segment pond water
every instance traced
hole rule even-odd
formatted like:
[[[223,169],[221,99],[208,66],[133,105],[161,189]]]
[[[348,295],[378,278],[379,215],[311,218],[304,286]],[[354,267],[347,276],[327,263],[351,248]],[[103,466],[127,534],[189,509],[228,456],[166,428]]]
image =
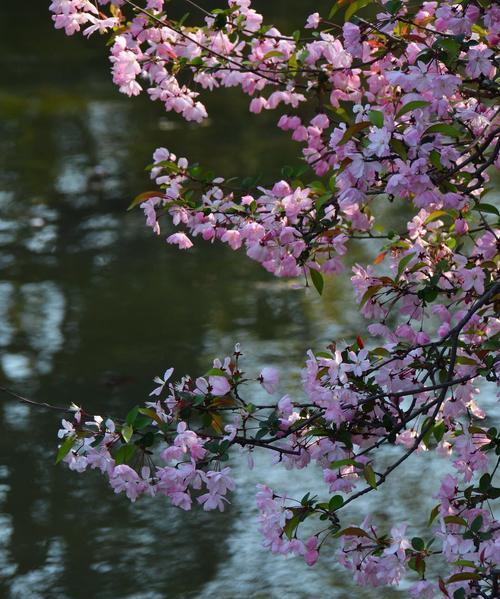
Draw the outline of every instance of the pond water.
[[[130,199],[151,186],[143,170],[156,146],[162,145],[225,174],[262,172],[265,177],[277,177],[283,163],[295,164],[295,150],[273,125],[277,115],[251,117],[239,94],[223,92],[208,101],[211,117],[206,127],[191,127],[142,98],[130,100],[118,94],[110,81],[102,40],[69,39],[52,29],[45,1],[2,2],[0,9],[0,59],[3,83],[0,89],[0,383],[37,400],[64,406],[74,402],[98,413],[123,413],[147,397],[154,376],[172,364],[178,373],[204,373],[213,357],[226,355],[237,340],[242,343],[249,371],[269,362],[279,367],[286,382],[281,390],[300,397],[299,372],[308,347],[320,348],[335,338],[350,337],[365,331],[352,304],[347,278],[329,282],[322,299],[298,282],[276,281],[240,254],[201,243],[185,254],[152,236],[139,213],[125,212]],[[233,463],[239,487],[226,514],[183,513],[161,500],[143,500],[132,506],[123,496],[114,496],[98,474],[78,475],[54,464],[58,415],[24,406],[4,395],[0,396],[0,596],[10,599],[41,598],[157,599],[208,598],[407,597],[405,590],[357,590],[329,552],[319,567],[310,569],[300,561],[275,558],[262,549],[255,524],[254,487],[259,481],[301,497],[310,487],[327,496],[315,472],[295,473],[265,467],[267,456],[257,457],[262,467],[249,472],[237,458]],[[354,520],[370,509],[383,523],[409,509],[418,524],[424,523],[438,462],[427,460],[407,469],[405,484],[398,478],[350,513]],[[279,18],[303,22],[307,2],[276,0],[269,9]],[[370,248],[358,247],[352,260],[368,255]]]

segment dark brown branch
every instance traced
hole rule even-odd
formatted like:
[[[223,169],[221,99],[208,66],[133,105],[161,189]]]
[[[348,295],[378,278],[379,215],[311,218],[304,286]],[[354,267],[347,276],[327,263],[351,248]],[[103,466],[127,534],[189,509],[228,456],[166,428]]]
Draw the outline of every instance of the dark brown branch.
[[[66,407],[56,406],[43,402],[37,402],[22,396],[15,392],[5,387],[0,386],[0,391],[14,398],[18,401],[33,407],[42,408],[65,413],[74,413],[75,410]]]

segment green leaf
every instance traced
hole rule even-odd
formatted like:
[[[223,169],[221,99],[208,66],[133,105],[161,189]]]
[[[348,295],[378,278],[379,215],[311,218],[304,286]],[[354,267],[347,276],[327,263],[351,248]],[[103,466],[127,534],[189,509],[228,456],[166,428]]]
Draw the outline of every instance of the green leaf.
[[[441,210],[437,210],[435,211],[434,211],[425,219],[424,224],[425,225],[436,220],[442,216],[450,216],[450,214],[446,211]]]
[[[375,285],[369,287],[363,296],[360,303],[360,307],[364,306],[364,304],[376,294],[383,286],[381,285]]]
[[[446,584],[450,584],[456,582],[464,581],[469,580],[480,580],[481,576],[479,574],[470,572],[462,572],[452,575],[446,582]]]
[[[322,295],[324,286],[324,281],[323,277],[321,273],[311,268],[310,273],[311,279],[314,286],[320,295]]]
[[[338,145],[343,145],[349,141],[353,136],[367,128],[371,126],[371,123],[368,121],[362,121],[364,122],[357,123],[349,127],[345,132]]]
[[[219,368],[212,368],[205,373],[204,376],[226,376],[227,373],[223,370]]]
[[[227,19],[226,15],[222,13],[218,13],[214,21],[214,24],[216,28],[220,29],[224,29],[227,23]]]
[[[328,507],[329,511],[334,511],[342,507],[344,503],[343,497],[339,495],[335,495],[329,500]]]
[[[183,25],[190,15],[190,13],[188,12],[184,14],[177,24],[177,25],[179,28]]]
[[[281,52],[276,50],[274,50],[265,54],[263,58],[264,60],[274,57],[284,58],[284,54]]]
[[[292,519],[287,520],[283,529],[286,535],[289,540],[293,538],[295,532],[300,522],[300,515],[296,515],[291,518]]]
[[[117,465],[128,463],[132,458],[137,450],[137,446],[132,444],[133,445],[122,445],[116,453],[114,457],[115,463]]]
[[[455,524],[463,526],[467,526],[467,521],[463,518],[458,516],[452,515],[448,516],[445,516],[443,521],[447,524]]]
[[[198,179],[203,179],[203,169],[200,165],[196,164],[195,164],[189,168],[189,173],[193,178]]]
[[[492,498],[493,499],[498,499],[500,496],[500,488],[495,487],[491,486],[488,492],[488,496]],[[497,447],[497,455],[499,454],[498,449]]]
[[[478,515],[473,521],[470,526],[470,529],[474,532],[478,533],[483,524],[483,519],[481,515]]]
[[[434,45],[442,49],[447,55],[448,61],[452,62],[456,60],[460,52],[461,46],[457,41],[451,38],[441,38],[436,41]]]
[[[386,349],[381,347],[377,347],[369,352],[371,356],[372,355],[383,357],[391,357],[392,354]]]
[[[442,123],[440,124],[432,125],[425,131],[423,136],[433,134],[437,134],[437,133],[450,137],[460,138],[462,134],[458,128],[452,125]]]
[[[139,413],[150,418],[156,422],[160,427],[165,426],[165,424],[154,410],[150,408],[139,408]]]
[[[413,246],[408,243],[402,240],[397,240],[399,241],[396,241],[391,244],[391,248],[393,249],[397,248],[408,249]]]
[[[288,66],[291,72],[295,74],[298,68],[298,62],[295,54],[292,54],[289,59],[288,62]]]
[[[424,262],[418,262],[413,265],[412,266],[409,270],[410,273],[414,273],[422,269],[423,268],[428,267],[428,264]]]
[[[453,562],[451,563],[454,565],[460,566],[464,567],[475,568],[476,564],[472,561],[470,560],[466,560],[460,559]]]
[[[347,458],[345,459],[337,460],[331,463],[330,465],[330,469],[339,469],[345,466],[354,466],[357,468],[363,468],[363,464],[360,463],[351,458]]]
[[[442,439],[446,430],[446,426],[444,422],[445,421],[441,421],[437,423],[436,423],[433,428],[433,434],[437,442],[439,443]]]
[[[411,541],[411,544],[413,548],[417,551],[423,551],[425,547],[425,544],[422,538],[418,537],[414,537]]]
[[[317,180],[310,182],[309,186],[314,192],[319,194],[323,194],[327,192],[327,190],[323,182],[318,180]]]
[[[491,475],[488,473],[484,473],[481,477],[479,481],[479,489],[482,493],[486,493],[489,491],[491,484]]]
[[[442,504],[439,504],[435,506],[431,511],[428,522],[428,526],[432,526],[431,525],[438,515],[440,510],[440,505]]]
[[[401,140],[394,138],[392,138],[389,143],[390,146],[393,151],[400,156],[403,160],[407,160],[407,150],[405,145]]]
[[[436,169],[441,170],[443,169],[443,165],[442,165],[439,152],[433,149],[430,153],[430,161],[431,163]]]
[[[136,406],[130,410],[126,417],[126,423],[131,426],[133,425],[139,413],[139,406]]]
[[[59,448],[57,454],[55,463],[57,464],[61,462],[64,458],[72,449],[77,439],[77,437],[73,435],[67,436]]]
[[[385,6],[385,7],[392,15],[396,14],[398,10],[402,7],[402,3],[401,0],[390,0]]]
[[[342,106],[336,107],[330,106],[332,105],[328,105],[324,107],[334,114],[340,121],[344,122],[349,125],[354,124],[350,115]]]
[[[401,277],[405,269],[408,264],[415,256],[415,252],[414,252],[404,256],[400,261],[398,265],[397,278],[398,279]]]
[[[321,195],[318,199],[315,200],[315,205],[317,210],[319,210],[324,204],[332,199],[332,194],[329,193]]]
[[[162,197],[162,193],[158,191],[147,191],[149,192],[144,192],[135,197],[129,206],[128,205],[127,212],[149,199],[154,198]]]
[[[151,418],[147,416],[139,416],[135,419],[134,424],[135,430],[139,430],[151,425]]]
[[[480,203],[472,207],[472,211],[473,210],[480,212],[484,212],[493,214],[499,217],[500,217],[500,213],[498,209],[493,205],[485,203]]]
[[[384,116],[383,112],[374,110],[370,110],[368,114],[369,119],[371,123],[375,126],[381,129],[384,125]]]
[[[370,538],[370,535],[364,530],[358,527],[351,526],[344,529],[337,534],[340,536],[350,536],[361,537]]]
[[[399,118],[405,114],[414,110],[425,107],[430,105],[430,102],[422,100],[414,100],[416,101],[411,101],[407,103],[400,109],[396,115],[396,118]]]
[[[453,250],[455,249],[457,245],[457,241],[455,237],[450,237],[446,240],[446,244],[449,248]]]
[[[347,9],[345,14],[344,21],[346,22],[350,21],[351,17],[357,12],[368,5],[373,1],[371,0],[357,0],[351,4]]]
[[[128,424],[126,424],[126,425],[122,427],[121,432],[122,438],[124,439],[125,443],[128,443],[132,437],[134,432],[134,430],[132,426]]]
[[[333,18],[337,12],[341,9],[342,5],[341,3],[337,1],[332,8],[328,16],[329,19]]]
[[[371,465],[367,464],[364,468],[363,473],[365,478],[367,482],[373,489],[377,489],[377,485],[375,473]]]
[[[197,66],[202,66],[203,64],[203,59],[201,56],[197,56],[192,59],[191,58],[190,65]]]
[[[439,292],[438,289],[432,286],[430,286],[420,290],[417,294],[419,298],[424,300],[429,303],[433,302],[437,297]]]
[[[469,358],[465,356],[458,356],[455,361],[459,364],[474,366],[478,366],[478,362],[471,358]]]

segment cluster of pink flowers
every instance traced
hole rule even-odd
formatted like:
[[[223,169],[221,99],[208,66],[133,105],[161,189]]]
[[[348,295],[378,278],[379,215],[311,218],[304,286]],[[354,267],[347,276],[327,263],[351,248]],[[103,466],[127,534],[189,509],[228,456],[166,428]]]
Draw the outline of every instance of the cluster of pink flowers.
[[[296,538],[288,538],[286,532],[286,527],[295,519],[294,512],[290,509],[285,507],[285,498],[276,498],[271,489],[264,485],[259,485],[256,499],[259,512],[259,523],[261,532],[265,539],[264,546],[268,547],[272,552],[285,555],[288,554],[302,556],[307,564],[311,566],[315,564],[319,556],[318,548],[319,542],[317,536],[311,536],[304,542]]]
[[[220,240],[236,250],[243,246],[250,258],[259,262],[270,272],[281,277],[299,276],[303,266],[327,273],[340,273],[343,268],[339,257],[345,254],[347,237],[340,228],[335,235],[314,235],[318,215],[315,206],[318,194],[308,187],[292,189],[289,183],[283,180],[273,185],[271,189],[259,188],[258,194],[243,196],[237,200],[233,192],[227,189],[223,178],[212,179],[200,199],[200,204],[194,211],[183,203],[183,194],[194,178],[186,158],[178,158],[163,147],[154,153],[154,163],[151,174],[165,192],[151,197],[141,203],[148,225],[159,235],[161,230],[157,215],[159,209],[164,206],[176,225],[182,224],[193,237],[200,236],[206,241]],[[167,242],[187,250],[193,245],[190,237],[181,231],[168,236]],[[324,219],[330,219],[334,210],[325,211]],[[315,247],[314,254],[305,257],[310,246]],[[324,258],[320,265],[319,258]],[[313,236],[312,243],[308,240]]]
[[[64,29],[68,36],[80,31],[83,25],[84,27],[83,32],[87,37],[96,32],[104,33],[119,25],[119,19],[113,16],[102,18],[96,5],[89,0],[52,0],[49,8],[54,14],[53,18],[56,29]],[[108,2],[100,2],[100,4],[105,4]],[[113,3],[118,5],[118,2]]]
[[[258,520],[266,548],[276,553],[297,555],[313,566],[328,538],[339,538],[338,560],[362,586],[396,585],[412,571],[417,578],[410,590],[411,597],[493,597],[498,590],[500,527],[486,506],[500,495],[493,482],[500,452],[499,432],[486,424],[479,392],[480,380],[498,381],[498,251],[500,231],[492,221],[499,211],[487,201],[491,168],[500,166],[497,59],[500,30],[500,8],[490,1],[381,2],[371,23],[356,13],[369,3],[337,3],[328,16],[313,11],[300,31],[288,36],[265,24],[248,0],[229,0],[225,8],[204,14],[201,26],[170,19],[162,0],[150,0],[140,7],[125,0],[99,0],[98,5],[84,0],[54,0],[51,5],[56,27],[88,35],[114,28],[111,56],[113,81],[128,95],[147,94],[187,120],[201,122],[207,115],[202,95],[218,87],[238,87],[250,97],[249,111],[281,110],[276,125],[301,146],[302,169],[284,168],[281,180],[261,187],[218,177],[163,148],[156,149],[150,170],[157,188],[135,198],[155,234],[160,235],[167,217],[167,242],[188,251],[196,238],[240,249],[277,277],[307,277],[321,294],[325,276],[343,273],[346,253],[357,238],[381,244],[373,264],[354,264],[351,279],[354,298],[367,322],[368,337],[331,343],[324,351],[308,351],[303,376],[304,400],[284,396],[269,406],[245,400],[244,386],[258,383],[272,396],[279,389],[279,373],[269,365],[250,378],[241,370],[239,346],[201,377],[171,383],[172,368],[156,379],[149,403],[131,411],[124,422],[92,418],[79,409],[72,422],[62,421],[59,455],[74,471],[99,468],[115,490],[134,501],[142,494],[165,495],[179,508],[223,509],[235,484],[225,463],[233,447],[271,452],[275,466],[299,470],[313,465],[320,470],[327,499],[305,496],[298,502],[260,484],[257,494]],[[427,540],[407,535],[407,523],[395,525],[385,535],[367,518],[360,525],[341,526],[340,515],[349,503],[379,487],[409,456],[432,451],[448,460],[453,473],[442,478]],[[386,230],[381,205],[388,203],[409,219],[398,231]],[[445,557],[449,572],[437,580],[428,580],[425,567],[436,553]],[[381,447],[397,446],[400,457],[384,469],[379,458]],[[330,21],[345,8],[346,22],[340,28]],[[322,521],[316,532],[310,532],[315,516]]]
[[[133,503],[142,495],[163,495],[169,498],[174,506],[187,510],[191,509],[193,501],[192,492],[196,494],[196,501],[207,511],[218,509],[224,512],[227,492],[234,490],[235,484],[229,467],[218,470],[199,469],[198,464],[204,465],[207,451],[204,447],[205,440],[187,427],[187,422],[179,421],[174,432],[165,432],[165,438],[172,442],[161,452],[161,459],[167,466],[155,466],[152,460],[145,461],[144,456],[135,456],[137,461],[132,460],[132,455],[136,454],[138,446],[129,444],[127,452],[114,451],[127,439],[127,426],[117,427],[111,418],[104,421],[97,416],[91,421],[83,423],[79,420],[75,421],[76,427],[64,419],[58,437],[70,440],[71,448],[62,460],[67,463],[70,469],[82,473],[88,468],[98,469],[108,477],[111,488],[117,493],[124,493]],[[152,404],[156,410],[147,409],[154,417],[147,420],[162,428],[167,427],[172,420],[160,406]],[[86,435],[82,442],[78,442],[78,431],[86,430]],[[132,467],[123,460],[136,465]]]
[[[405,563],[407,559],[406,549],[411,547],[409,540],[405,537],[406,525],[392,528],[390,534],[390,545],[383,549],[377,535],[377,529],[370,525],[368,517],[360,526],[347,528],[342,538],[341,546],[337,553],[338,559],[347,569],[351,570],[357,583],[366,586],[376,586],[398,584],[405,569]]]

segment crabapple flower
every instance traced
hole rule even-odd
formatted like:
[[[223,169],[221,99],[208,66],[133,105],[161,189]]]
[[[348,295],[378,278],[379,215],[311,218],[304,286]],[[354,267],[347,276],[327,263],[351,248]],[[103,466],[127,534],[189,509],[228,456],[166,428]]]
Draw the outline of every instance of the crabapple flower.
[[[167,239],[167,243],[177,245],[181,249],[188,249],[194,246],[189,238],[183,233],[176,233],[171,235]]]
[[[279,384],[279,373],[276,368],[270,367],[265,367],[261,372],[259,379],[261,384],[267,392],[267,393],[272,394],[276,391]]]
[[[164,388],[168,381],[171,377],[174,371],[174,368],[170,368],[165,371],[163,378],[157,376],[153,379],[159,386],[152,391],[149,395],[152,396],[158,396],[162,393]]]
[[[62,426],[63,427],[59,429],[58,434],[58,439],[62,439],[66,437],[71,436],[75,434],[75,429],[72,423],[64,419],[61,422]]]
[[[367,359],[368,355],[368,349],[361,349],[357,354],[351,350],[348,355],[352,363],[346,365],[345,368],[347,371],[352,372],[356,376],[360,377],[370,366],[370,361]]]
[[[305,27],[307,29],[317,29],[321,21],[320,14],[317,12],[314,13],[308,16],[307,21]]]
[[[211,393],[216,396],[221,396],[225,395],[230,392],[231,386],[228,380],[223,376],[209,376],[209,384],[211,388]]]
[[[471,269],[463,268],[458,271],[458,273],[461,277],[463,281],[462,287],[464,291],[468,291],[474,289],[476,293],[480,294],[484,293],[484,281],[485,277],[484,273],[480,267],[476,267]]]
[[[405,536],[407,526],[405,523],[400,525],[392,528],[390,534],[391,540],[391,544],[388,548],[384,550],[384,555],[396,555],[400,561],[405,561],[406,557],[406,549],[410,548],[411,544]]]
[[[314,536],[308,539],[305,543],[305,550],[304,558],[308,566],[313,566],[317,561],[319,557],[319,553],[317,549],[318,547],[318,537]]]
[[[110,477],[110,484],[115,493],[120,493],[125,492],[126,496],[133,502],[146,490],[147,486],[146,482],[141,478],[137,472],[127,465],[123,464],[117,466],[114,468]]]

